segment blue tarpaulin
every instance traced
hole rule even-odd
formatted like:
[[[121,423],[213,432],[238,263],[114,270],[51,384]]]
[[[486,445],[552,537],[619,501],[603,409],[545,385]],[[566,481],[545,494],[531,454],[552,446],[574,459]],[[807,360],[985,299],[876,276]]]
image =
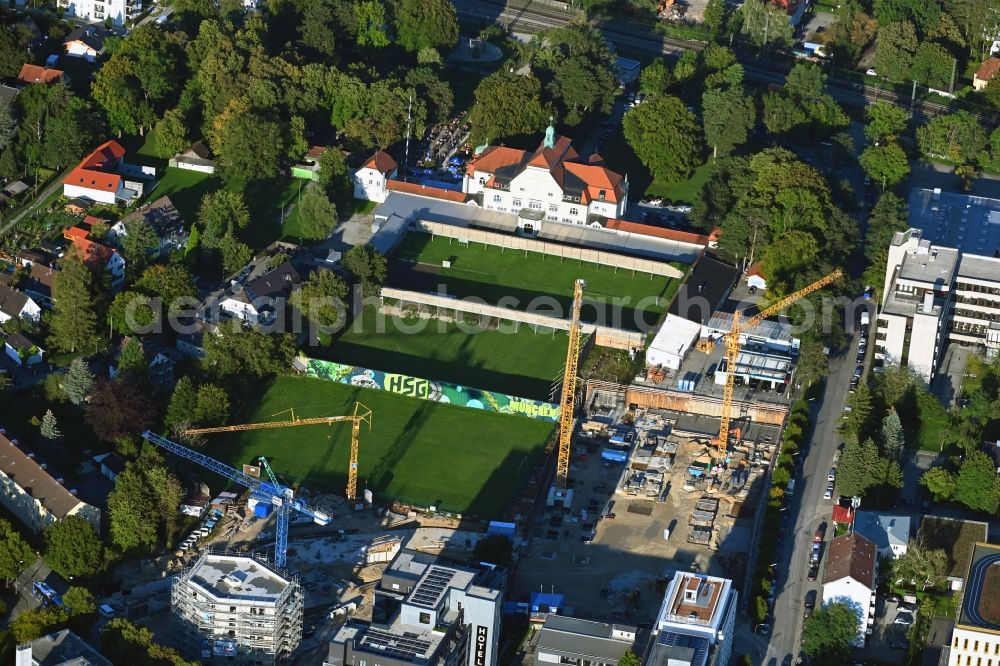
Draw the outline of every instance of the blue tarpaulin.
[[[495,535],[507,537],[512,540],[514,539],[516,527],[515,523],[498,521],[490,521],[487,533],[489,535]]]
[[[551,593],[533,592],[530,597],[530,613],[557,613],[563,607],[564,595]]]
[[[602,450],[602,459],[613,462],[624,463],[627,461],[627,452],[625,451],[614,449],[606,448]]]

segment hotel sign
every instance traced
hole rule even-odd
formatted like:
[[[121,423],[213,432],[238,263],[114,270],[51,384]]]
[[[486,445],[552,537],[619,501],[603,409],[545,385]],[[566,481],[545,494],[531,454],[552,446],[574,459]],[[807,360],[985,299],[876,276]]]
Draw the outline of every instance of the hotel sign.
[[[484,626],[478,625],[476,627],[474,651],[475,656],[474,661],[474,666],[485,666],[488,662],[487,652],[488,632],[488,628]]]

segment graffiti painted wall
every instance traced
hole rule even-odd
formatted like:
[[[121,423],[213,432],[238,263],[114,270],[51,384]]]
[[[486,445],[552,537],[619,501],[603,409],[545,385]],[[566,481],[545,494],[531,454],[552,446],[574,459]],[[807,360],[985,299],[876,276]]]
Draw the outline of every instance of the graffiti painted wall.
[[[551,422],[558,421],[559,406],[555,404],[443,382],[374,370],[322,360],[300,357],[297,363],[308,376],[359,387],[385,391],[416,398],[505,414],[514,414]]]

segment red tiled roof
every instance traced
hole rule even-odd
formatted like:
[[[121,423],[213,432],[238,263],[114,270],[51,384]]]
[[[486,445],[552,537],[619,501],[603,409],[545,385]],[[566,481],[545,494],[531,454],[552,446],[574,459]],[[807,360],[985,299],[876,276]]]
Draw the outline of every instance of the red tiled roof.
[[[383,174],[387,174],[398,167],[396,161],[387,153],[380,150],[361,165],[361,168],[372,168]]]
[[[465,193],[448,190],[442,188],[426,186],[414,183],[410,183],[394,180],[389,180],[387,184],[388,190],[404,193],[451,201],[459,203],[466,203],[466,197]]]
[[[115,141],[111,140],[100,146],[82,160],[80,164],[64,179],[63,184],[105,191],[116,192],[123,179],[118,174],[108,173],[106,170],[114,167],[125,154],[124,148]]]
[[[975,74],[975,78],[984,81],[991,81],[997,74],[1000,69],[1000,58],[996,57],[991,57],[986,60],[980,65]]]
[[[572,148],[571,141],[567,137],[559,136],[556,139],[552,148],[547,148],[542,145],[538,148],[529,161],[527,165],[551,169],[556,166],[561,162],[565,160],[572,160],[579,157],[578,153]]]
[[[102,266],[106,265],[115,253],[113,249],[107,246],[93,241],[88,238],[89,231],[79,226],[75,226],[64,229],[64,238],[71,241],[74,247],[80,250],[86,262],[89,263],[100,262]]]
[[[607,220],[605,227],[612,230],[649,236],[670,240],[707,246],[711,237],[701,234],[674,230],[617,219]]]
[[[24,64],[21,69],[17,79],[19,82],[27,84],[48,83],[57,81],[63,77],[64,72],[60,70],[31,64]]]
[[[306,152],[306,157],[315,159],[319,157],[324,153],[327,148],[323,146],[313,146]]]
[[[572,162],[564,162],[563,168],[587,184],[584,197],[585,203],[600,200],[600,192],[605,191],[605,201],[616,203],[620,200],[622,193],[621,187],[622,177],[618,174],[602,166],[590,164],[583,164]]]
[[[828,548],[828,566],[825,582],[829,583],[849,577],[869,588],[874,588],[875,579],[874,572],[876,557],[876,550],[874,544],[866,538],[855,532],[843,535],[832,540]]]
[[[525,159],[527,151],[501,146],[488,146],[480,155],[468,163],[467,174],[471,175],[476,171],[488,173],[494,173],[501,168],[519,163]]]
[[[842,506],[838,504],[833,506],[832,519],[833,523],[852,523],[854,518],[854,513],[851,508]]]
[[[766,278],[762,270],[762,262],[754,262],[749,268],[747,272],[747,277],[757,276],[766,279]]]
[[[89,235],[89,231],[78,226],[72,226],[74,227],[69,227],[64,230],[64,238],[74,242],[78,239],[83,240],[87,239]]]

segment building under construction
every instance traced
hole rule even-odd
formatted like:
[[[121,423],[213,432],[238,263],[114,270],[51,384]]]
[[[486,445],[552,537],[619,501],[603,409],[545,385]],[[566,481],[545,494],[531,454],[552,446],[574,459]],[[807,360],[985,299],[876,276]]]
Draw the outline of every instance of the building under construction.
[[[299,582],[250,557],[204,553],[191,568],[175,578],[171,591],[171,604],[175,619],[189,637],[187,656],[197,655],[203,663],[250,664],[276,663],[290,657],[300,644],[302,636],[304,596]]]

